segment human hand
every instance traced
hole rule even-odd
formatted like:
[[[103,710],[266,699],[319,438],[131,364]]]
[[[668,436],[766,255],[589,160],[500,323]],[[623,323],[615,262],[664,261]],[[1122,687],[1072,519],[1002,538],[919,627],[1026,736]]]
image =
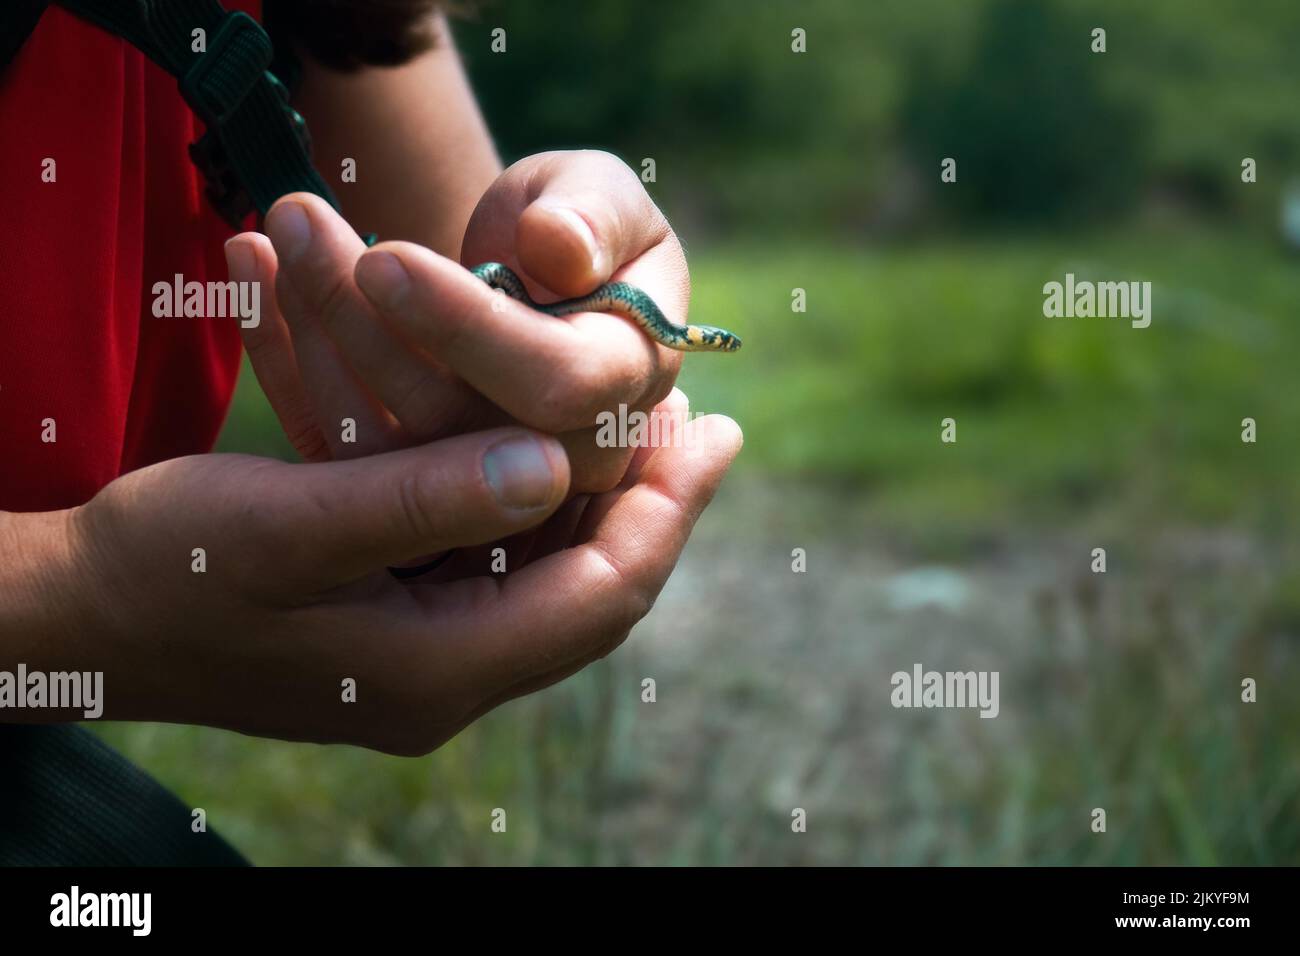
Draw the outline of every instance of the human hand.
[[[288,436],[307,460],[356,457],[472,430],[517,422],[560,435],[572,465],[574,493],[607,491],[623,477],[634,449],[597,447],[595,421],[599,411],[650,411],[668,395],[680,366],[681,354],[654,344],[622,317],[595,312],[554,319],[494,293],[456,263],[412,243],[389,242],[368,251],[352,229],[323,200],[297,193],[278,202],[267,216],[268,239],[255,233],[239,235],[227,247],[232,279],[273,284],[277,292],[258,327],[243,330],[253,367]],[[679,242],[630,169],[609,154],[585,151],[538,154],[513,165],[486,192],[466,229],[462,262],[502,261],[520,274],[538,300],[582,294],[613,277],[645,288],[672,321],[685,322],[690,283]],[[356,422],[355,442],[343,443],[340,424],[345,417]]]
[[[383,568],[431,551],[472,547],[535,527],[558,508],[568,492],[569,468],[557,440],[516,428],[479,432],[358,460],[294,465],[244,456],[210,455],[171,460],[125,475],[60,522],[43,515],[6,515],[0,531],[16,538],[39,575],[0,575],[0,596],[24,626],[0,625],[5,651],[36,669],[104,672],[104,717],[204,724],[284,739],[348,742],[398,754],[427,753],[494,706],[564,678],[617,646],[654,600],[741,442],[734,422],[713,415],[687,423],[688,440],[638,454],[620,488],[594,497],[562,540],[539,543],[534,560],[508,575],[396,582]],[[10,593],[27,578],[39,579],[39,594],[61,594],[57,629],[31,626],[39,596]],[[344,702],[343,681],[355,680],[356,702]],[[195,571],[197,548],[203,548],[204,571]]]

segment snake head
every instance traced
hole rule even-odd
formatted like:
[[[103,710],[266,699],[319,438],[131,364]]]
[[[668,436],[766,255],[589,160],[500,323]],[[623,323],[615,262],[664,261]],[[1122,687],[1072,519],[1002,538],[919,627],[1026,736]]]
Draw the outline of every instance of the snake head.
[[[742,341],[738,336],[731,332],[721,328],[712,326],[699,325],[688,327],[687,332],[688,345],[686,351],[712,351],[733,352],[741,349]]]

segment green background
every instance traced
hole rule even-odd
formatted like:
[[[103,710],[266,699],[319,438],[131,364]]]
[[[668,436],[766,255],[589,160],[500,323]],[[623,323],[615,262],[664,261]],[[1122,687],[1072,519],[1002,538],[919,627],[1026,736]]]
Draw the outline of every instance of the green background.
[[[351,748],[275,743],[204,729],[133,724],[102,731],[260,863],[998,863],[1239,864],[1300,863],[1300,599],[1296,561],[1300,261],[1278,225],[1300,171],[1300,6],[1284,2],[929,0],[867,2],[518,2],[484,3],[457,27],[458,41],[505,158],[550,148],[599,147],[657,168],[649,189],[684,238],[693,278],[692,320],[734,328],[747,343],[738,355],[690,357],[681,380],[695,411],[729,413],[745,428],[746,447],[654,611],[619,652],[563,685],[497,710],[427,759],[393,759]],[[1002,714],[893,710],[888,675],[917,661],[937,670],[999,670]],[[1142,331],[1119,319],[1045,319],[1041,286],[1069,272],[1083,279],[1152,282],[1153,324]],[[220,449],[287,456],[285,439],[246,371]],[[941,184],[939,162],[956,157],[958,182]],[[508,833],[489,832],[494,807],[508,810]],[[808,833],[791,833],[791,808],[808,811]],[[507,53],[489,52],[492,28],[507,29]],[[807,550],[808,573],[791,574],[791,549]],[[938,441],[944,417],[957,420],[957,443]],[[1244,677],[1258,681],[1258,703],[1240,702]],[[1089,830],[1093,807],[1107,809],[1107,833]],[[1241,182],[1242,158],[1258,161],[1258,183]],[[640,702],[642,678],[657,680],[657,703]],[[1093,27],[1107,29],[1107,52],[1091,53]],[[1107,549],[1107,573],[1089,571],[1095,547]],[[807,30],[807,53],[791,52],[792,28]],[[1244,417],[1258,421],[1258,442],[1240,441]],[[792,289],[806,289],[807,312],[791,312]]]

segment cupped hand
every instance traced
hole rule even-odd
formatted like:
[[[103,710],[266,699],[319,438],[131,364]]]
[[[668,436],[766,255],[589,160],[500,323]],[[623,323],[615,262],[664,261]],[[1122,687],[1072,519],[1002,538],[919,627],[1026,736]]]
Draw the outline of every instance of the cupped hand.
[[[557,512],[569,491],[570,467],[557,439],[516,427],[478,432],[348,461],[290,464],[243,456],[209,455],[167,461],[119,478],[71,515],[61,551],[78,556],[64,584],[80,610],[67,651],[79,670],[103,670],[105,717],[205,724],[287,739],[348,742],[403,755],[426,753],[499,703],[556,682],[612,650],[649,609],[741,443],[738,428],[728,419],[712,416],[689,422],[682,442],[639,452],[618,488],[593,497],[557,538],[535,540],[528,564],[503,575],[476,574],[445,582],[422,577],[399,584],[383,568],[434,551],[475,548],[500,539],[514,540]]]

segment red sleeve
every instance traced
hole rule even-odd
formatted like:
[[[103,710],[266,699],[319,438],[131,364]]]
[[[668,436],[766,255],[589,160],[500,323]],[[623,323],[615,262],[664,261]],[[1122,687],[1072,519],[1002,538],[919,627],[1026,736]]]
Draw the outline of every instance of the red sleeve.
[[[5,223],[0,232],[0,510],[49,510],[81,504],[117,475],[169,457],[209,451],[221,426],[239,369],[240,347],[237,318],[154,318],[152,286],[180,274],[189,282],[226,279],[221,245],[231,232],[202,198],[202,179],[189,161],[186,148],[203,130],[181,98],[174,78],[123,41],[53,6],[0,78],[0,207]],[[257,15],[258,1],[226,4]]]

